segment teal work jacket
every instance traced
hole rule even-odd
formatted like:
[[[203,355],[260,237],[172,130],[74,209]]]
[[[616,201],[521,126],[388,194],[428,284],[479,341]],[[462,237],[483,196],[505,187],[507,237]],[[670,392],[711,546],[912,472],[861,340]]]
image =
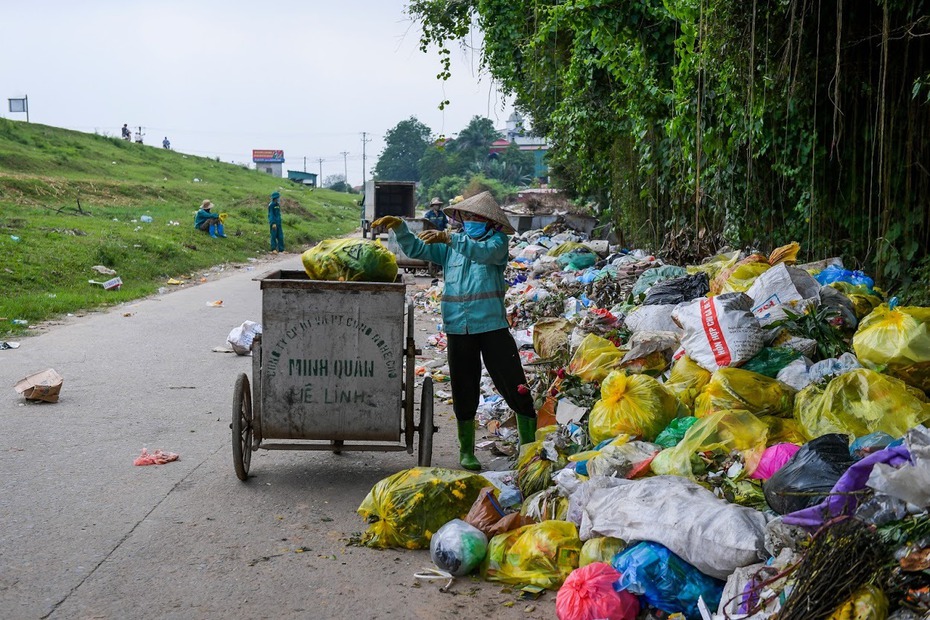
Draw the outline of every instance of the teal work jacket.
[[[471,334],[488,332],[508,327],[504,297],[508,287],[503,274],[509,258],[509,244],[507,235],[499,231],[490,231],[478,240],[468,237],[464,232],[452,234],[450,244],[426,244],[411,233],[404,223],[394,230],[398,243],[409,258],[428,261],[441,265],[444,273],[444,290],[441,303],[444,331],[449,334]]]

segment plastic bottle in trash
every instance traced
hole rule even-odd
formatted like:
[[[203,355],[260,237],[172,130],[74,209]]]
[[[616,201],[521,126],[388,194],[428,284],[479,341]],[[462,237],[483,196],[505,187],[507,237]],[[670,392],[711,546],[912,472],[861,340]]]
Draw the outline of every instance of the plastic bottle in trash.
[[[147,223],[151,223],[154,219],[150,216],[147,215],[143,215],[139,218],[141,222]]]

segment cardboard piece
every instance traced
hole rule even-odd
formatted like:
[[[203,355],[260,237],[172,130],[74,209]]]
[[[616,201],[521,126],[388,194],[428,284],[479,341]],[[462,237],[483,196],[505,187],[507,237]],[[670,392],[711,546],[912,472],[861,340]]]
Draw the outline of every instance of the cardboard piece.
[[[30,375],[20,380],[14,385],[14,389],[26,399],[53,403],[58,402],[61,388],[63,384],[63,378],[53,369],[49,369]]]

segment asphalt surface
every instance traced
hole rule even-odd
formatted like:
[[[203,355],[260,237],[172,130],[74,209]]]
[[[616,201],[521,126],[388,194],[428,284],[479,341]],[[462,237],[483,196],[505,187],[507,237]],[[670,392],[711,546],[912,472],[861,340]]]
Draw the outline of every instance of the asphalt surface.
[[[416,583],[414,572],[432,566],[427,551],[375,550],[348,544],[366,525],[355,510],[376,481],[416,464],[416,454],[399,453],[260,451],[253,453],[250,479],[243,483],[234,475],[229,427],[234,383],[240,373],[251,375],[251,358],[212,351],[224,346],[228,332],[245,320],[261,321],[261,291],[254,277],[276,268],[301,269],[298,255],[288,255],[277,260],[227,269],[223,276],[133,303],[43,326],[38,335],[19,339],[20,349],[0,351],[0,409],[4,430],[0,437],[0,469],[4,473],[0,505],[0,607],[3,618],[221,618],[232,614],[242,618],[554,618],[554,592],[534,601],[522,600],[506,586],[461,577],[445,592],[437,582]],[[52,367],[65,378],[58,404],[29,404],[11,388],[19,378]],[[453,422],[448,406],[438,406],[433,466],[457,467]],[[179,453],[179,461],[157,466],[133,466],[143,447]],[[417,313],[417,346],[435,330],[436,316]],[[428,278],[418,278],[408,290],[429,285]]]

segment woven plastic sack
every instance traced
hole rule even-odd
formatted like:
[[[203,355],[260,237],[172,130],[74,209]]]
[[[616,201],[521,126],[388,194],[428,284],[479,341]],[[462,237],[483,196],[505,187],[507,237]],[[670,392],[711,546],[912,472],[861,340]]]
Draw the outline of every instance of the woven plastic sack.
[[[533,585],[553,590],[558,589],[572,571],[578,567],[581,544],[575,523],[553,520],[526,526],[510,532],[496,536],[489,543],[488,553],[482,566],[482,576],[487,580],[519,585]]]
[[[559,590],[556,600],[556,611],[558,620],[636,620],[640,607],[637,597],[627,592],[617,592],[612,585],[621,575],[608,563],[597,563],[588,565],[572,572]]]
[[[873,584],[867,584],[862,586],[845,602],[825,620],[884,620],[888,617],[889,601],[883,591]]]
[[[651,467],[653,473],[693,477],[691,458],[696,453],[719,451],[726,453],[737,449],[742,455],[746,470],[751,473],[757,466],[765,449],[770,428],[761,420],[748,411],[737,410],[733,411],[721,410],[704,417],[689,428],[684,437],[676,446],[662,451],[652,460]]]
[[[742,293],[732,293],[705,298],[677,306],[671,316],[683,329],[681,344],[685,351],[698,365],[712,372],[722,367],[738,366],[753,358],[763,348],[763,330],[757,319],[751,312],[752,299]]]
[[[787,463],[790,459],[800,448],[797,444],[789,443],[780,443],[768,447],[763,454],[757,467],[750,475],[750,478],[764,480],[771,478],[779,469]]]
[[[319,243],[302,254],[301,259],[305,270],[311,280],[342,281],[392,282],[396,279],[398,269],[395,256],[378,242],[362,239],[328,239]]]
[[[675,396],[658,381],[646,375],[627,375],[618,371],[610,373],[601,385],[601,399],[595,403],[589,415],[588,428],[592,442],[597,443],[621,434],[633,435],[652,442],[671,420],[686,412]]]
[[[626,543],[622,540],[618,538],[606,536],[592,538],[585,541],[582,547],[579,559],[579,566],[583,567],[596,562],[605,562],[609,564],[616,555],[618,553],[626,547]]]
[[[478,567],[483,560],[487,552],[488,540],[485,534],[473,526],[459,519],[454,519],[441,527],[432,537],[430,543],[430,558],[439,569],[446,571],[455,576],[463,576],[468,574]]]
[[[567,465],[567,456],[552,448],[546,448],[543,441],[535,441],[521,446],[516,471],[516,481],[524,498],[544,490],[553,485],[552,474]]]
[[[438,468],[424,468],[418,467],[399,472],[376,483],[358,509],[359,515],[370,523],[362,538],[362,543],[370,547],[385,548],[395,547],[413,549],[426,549],[434,532],[447,522],[465,516],[483,488],[490,483],[482,476],[461,471]]]
[[[673,365],[669,376],[664,385],[691,411],[693,411],[694,401],[697,396],[710,381],[711,373],[700,366],[685,354],[680,357]]]
[[[713,373],[710,381],[695,401],[694,415],[699,418],[720,410],[744,409],[758,415],[791,416],[796,391],[785,384],[757,373],[737,368],[722,368]]]
[[[930,419],[930,407],[924,394],[895,378],[866,369],[857,369],[832,378],[825,388],[818,384],[812,384],[797,394],[794,415],[806,436],[811,439],[830,433],[838,433],[849,435],[851,439],[879,431],[886,433],[896,438],[901,436],[911,428]]]
[[[624,355],[611,341],[591,333],[586,336],[576,350],[567,367],[568,373],[577,376],[586,382],[600,382],[614,369],[618,367]]]
[[[705,575],[660,544],[649,542],[642,542],[621,552],[611,564],[622,575],[616,587],[642,597],[650,605],[668,613],[684,613],[688,620],[697,620],[702,617],[698,609],[698,600],[702,598],[710,610],[717,607],[722,594],[724,583]]]
[[[887,368],[887,372],[901,379],[910,385],[926,391],[930,390],[930,308],[920,307],[897,307],[892,309],[887,305],[882,305],[869,314],[861,323],[853,339],[853,347],[859,360],[864,363]]]

